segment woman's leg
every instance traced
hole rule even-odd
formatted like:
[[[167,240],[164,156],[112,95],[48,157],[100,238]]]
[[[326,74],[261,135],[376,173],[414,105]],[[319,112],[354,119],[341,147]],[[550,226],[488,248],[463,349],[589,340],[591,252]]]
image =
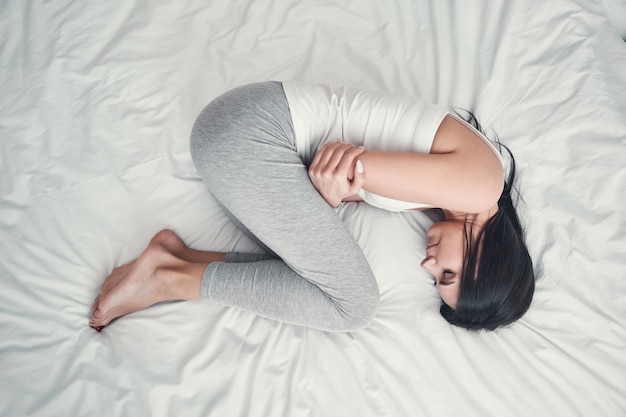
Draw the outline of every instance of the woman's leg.
[[[153,237],[146,248],[138,258],[117,268],[108,276],[91,308],[92,314],[89,325],[99,331],[112,320],[121,316],[147,307],[162,301],[173,300],[198,300],[203,273],[209,263],[225,260],[225,253],[201,251],[188,248],[176,234],[169,230],[163,230]]]
[[[211,262],[218,261],[223,261],[225,257],[224,253],[194,250],[188,247],[184,242],[175,232],[166,229],[157,233],[149,242],[148,247],[155,246],[161,246],[173,256],[190,263],[202,263],[206,265]],[[126,279],[139,259],[136,259],[113,270],[102,285],[100,293],[92,305],[92,314],[99,308],[100,297],[105,296],[119,284]]]
[[[261,83],[238,88],[223,95],[208,105],[199,116],[192,131],[191,150],[195,165],[209,189],[226,210],[280,258],[253,262],[217,262],[209,264],[204,273],[201,290],[201,299],[237,307],[278,320],[326,330],[351,330],[363,327],[372,319],[378,302],[378,287],[364,255],[333,209],[329,207],[310,182],[306,168],[296,151],[294,134],[287,102],[280,83]]]
[[[90,326],[100,331],[114,319],[124,315],[150,306],[159,302],[171,300],[199,300],[201,283],[205,269],[211,262],[224,262],[227,257],[229,262],[253,262],[266,259],[274,259],[272,255],[258,254],[244,254],[234,253],[228,254],[220,252],[196,250],[188,247],[180,237],[170,230],[162,230],[153,237],[140,257],[113,270],[102,285],[100,293],[92,305],[91,312]]]

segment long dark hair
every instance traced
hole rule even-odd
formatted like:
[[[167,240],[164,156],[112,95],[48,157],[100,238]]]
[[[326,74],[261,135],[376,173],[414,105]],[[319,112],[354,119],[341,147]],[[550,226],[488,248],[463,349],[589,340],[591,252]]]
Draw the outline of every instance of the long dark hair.
[[[523,229],[519,220],[512,197],[516,172],[515,160],[510,150],[498,141],[497,145],[508,153],[510,160],[510,166],[503,191],[498,201],[498,212],[488,220],[477,236],[472,236],[471,227],[465,227],[465,244],[464,263],[461,276],[457,308],[453,309],[444,303],[440,309],[442,316],[451,324],[473,330],[492,330],[512,323],[524,315],[531,304],[535,286],[535,277],[532,261],[525,242]],[[484,135],[482,127],[472,112],[467,111],[468,117],[462,117]]]

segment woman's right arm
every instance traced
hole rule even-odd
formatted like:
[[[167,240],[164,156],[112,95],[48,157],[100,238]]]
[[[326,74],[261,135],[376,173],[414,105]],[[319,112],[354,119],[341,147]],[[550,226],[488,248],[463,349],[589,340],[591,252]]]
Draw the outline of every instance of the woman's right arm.
[[[364,174],[363,189],[381,196],[404,201],[426,204],[431,206],[470,213],[480,212],[493,207],[500,197],[504,183],[504,174],[501,163],[491,149],[473,130],[451,116],[446,116],[439,127],[429,154],[402,152],[366,151],[358,157],[363,166]]]
[[[372,151],[340,142],[328,143],[318,150],[310,167],[309,174],[314,186],[331,206],[335,207],[342,201],[354,201],[355,196],[362,188],[371,193],[387,198],[469,213],[477,213],[493,207],[500,197],[504,182],[504,174],[501,163],[491,149],[473,130],[451,116],[446,116],[437,131],[430,153]],[[361,163],[362,173],[358,172],[357,162]]]

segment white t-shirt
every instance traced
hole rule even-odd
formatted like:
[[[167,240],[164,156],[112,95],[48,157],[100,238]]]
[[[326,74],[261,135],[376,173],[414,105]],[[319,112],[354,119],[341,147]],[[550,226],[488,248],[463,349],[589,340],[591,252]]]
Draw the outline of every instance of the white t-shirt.
[[[297,152],[306,163],[311,162],[318,148],[327,142],[340,141],[363,147],[370,150],[429,153],[437,130],[448,111],[419,98],[403,96],[384,92],[364,91],[342,87],[334,88],[329,86],[298,81],[287,81],[282,83],[289,105],[295,132]],[[361,190],[358,195],[368,204],[391,211],[398,211],[430,207],[425,204],[396,200]],[[477,133],[500,158],[500,155],[491,142]]]

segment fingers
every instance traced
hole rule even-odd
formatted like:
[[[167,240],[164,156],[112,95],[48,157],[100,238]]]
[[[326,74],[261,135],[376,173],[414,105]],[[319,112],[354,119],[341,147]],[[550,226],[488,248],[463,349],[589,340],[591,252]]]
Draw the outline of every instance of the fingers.
[[[336,148],[342,144],[339,142],[331,142],[333,143],[328,143],[319,148],[315,154],[313,161],[311,163],[309,170],[317,173],[321,173],[327,166],[334,153]]]
[[[347,179],[352,179],[354,162],[356,157],[365,152],[364,148],[341,142],[332,142],[324,145],[318,150],[310,166],[309,171],[312,175],[319,176],[327,176],[345,174]]]
[[[365,152],[364,148],[340,142],[333,142],[324,145],[319,149],[314,158],[309,169],[309,176],[314,186],[331,207],[336,207],[346,198],[353,194],[352,189],[360,190],[362,186],[362,174],[356,175],[355,173],[357,158]],[[353,180],[358,176],[360,177],[359,181],[353,184]]]
[[[350,185],[350,195],[354,195],[359,193],[363,186],[365,181],[365,175],[364,171],[363,166],[360,160],[357,160],[355,164],[353,178]]]
[[[344,175],[350,180],[354,179],[354,174],[356,166],[356,160],[359,156],[365,152],[365,149],[361,147],[352,147],[343,153],[334,173]]]

